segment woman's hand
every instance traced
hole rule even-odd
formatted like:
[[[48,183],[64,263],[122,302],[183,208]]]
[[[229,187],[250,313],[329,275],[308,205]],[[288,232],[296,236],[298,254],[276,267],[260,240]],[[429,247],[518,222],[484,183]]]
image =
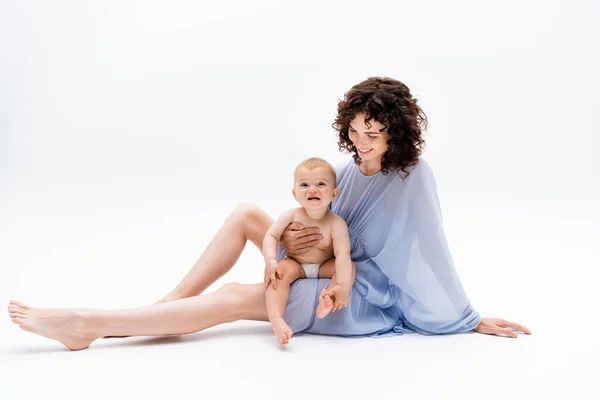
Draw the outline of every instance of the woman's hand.
[[[281,237],[280,243],[288,255],[293,256],[303,254],[307,252],[323,238],[322,234],[319,233],[319,227],[311,227],[305,228],[301,223],[290,223],[283,233]]]
[[[517,338],[518,336],[515,330],[529,335],[532,333],[529,329],[522,325],[512,322],[494,318],[483,318],[481,322],[474,330],[479,333],[493,335],[505,335],[513,338]]]

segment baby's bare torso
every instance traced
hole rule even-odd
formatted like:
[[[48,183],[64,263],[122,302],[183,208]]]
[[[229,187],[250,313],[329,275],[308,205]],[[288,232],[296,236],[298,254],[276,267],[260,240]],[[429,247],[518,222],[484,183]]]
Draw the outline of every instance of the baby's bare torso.
[[[308,263],[315,264],[321,264],[334,256],[334,251],[332,233],[332,224],[339,216],[328,210],[327,214],[321,219],[317,221],[309,217],[303,208],[296,208],[294,215],[293,222],[297,222],[301,224],[306,228],[311,227],[318,227],[323,237],[318,244],[314,246],[306,253],[297,256],[289,257],[297,261],[302,264]]]

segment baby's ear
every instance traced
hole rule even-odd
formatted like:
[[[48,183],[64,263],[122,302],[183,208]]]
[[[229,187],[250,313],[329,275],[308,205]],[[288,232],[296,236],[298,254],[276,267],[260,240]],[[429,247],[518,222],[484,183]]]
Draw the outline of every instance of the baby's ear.
[[[296,193],[295,189],[292,189],[292,193],[295,200],[296,198]]]
[[[339,192],[339,188],[337,186],[333,191],[333,195],[332,200],[336,198],[338,196]]]

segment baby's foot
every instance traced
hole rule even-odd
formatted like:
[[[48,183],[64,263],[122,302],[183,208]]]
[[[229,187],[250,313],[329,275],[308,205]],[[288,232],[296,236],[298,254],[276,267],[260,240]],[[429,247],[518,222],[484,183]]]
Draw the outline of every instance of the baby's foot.
[[[8,306],[8,310],[13,323],[18,324],[23,330],[37,334],[60,342],[71,350],[81,350],[86,348],[97,338],[84,328],[86,324],[84,317],[80,312],[64,309],[45,309],[31,308],[21,303],[12,300]]]
[[[329,314],[332,309],[333,305],[333,302],[330,296],[326,294],[326,290],[322,290],[321,294],[319,297],[319,303],[316,312],[316,316],[319,318],[323,318]]]
[[[286,345],[291,337],[293,333],[291,329],[285,322],[283,318],[278,318],[271,321],[273,330],[281,346],[282,345]]]

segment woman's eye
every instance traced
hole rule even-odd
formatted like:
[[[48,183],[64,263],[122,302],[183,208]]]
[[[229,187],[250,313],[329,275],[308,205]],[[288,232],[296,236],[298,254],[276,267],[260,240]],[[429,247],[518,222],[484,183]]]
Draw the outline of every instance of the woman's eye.
[[[375,139],[377,137],[375,136],[369,135],[367,136],[371,139]]]

